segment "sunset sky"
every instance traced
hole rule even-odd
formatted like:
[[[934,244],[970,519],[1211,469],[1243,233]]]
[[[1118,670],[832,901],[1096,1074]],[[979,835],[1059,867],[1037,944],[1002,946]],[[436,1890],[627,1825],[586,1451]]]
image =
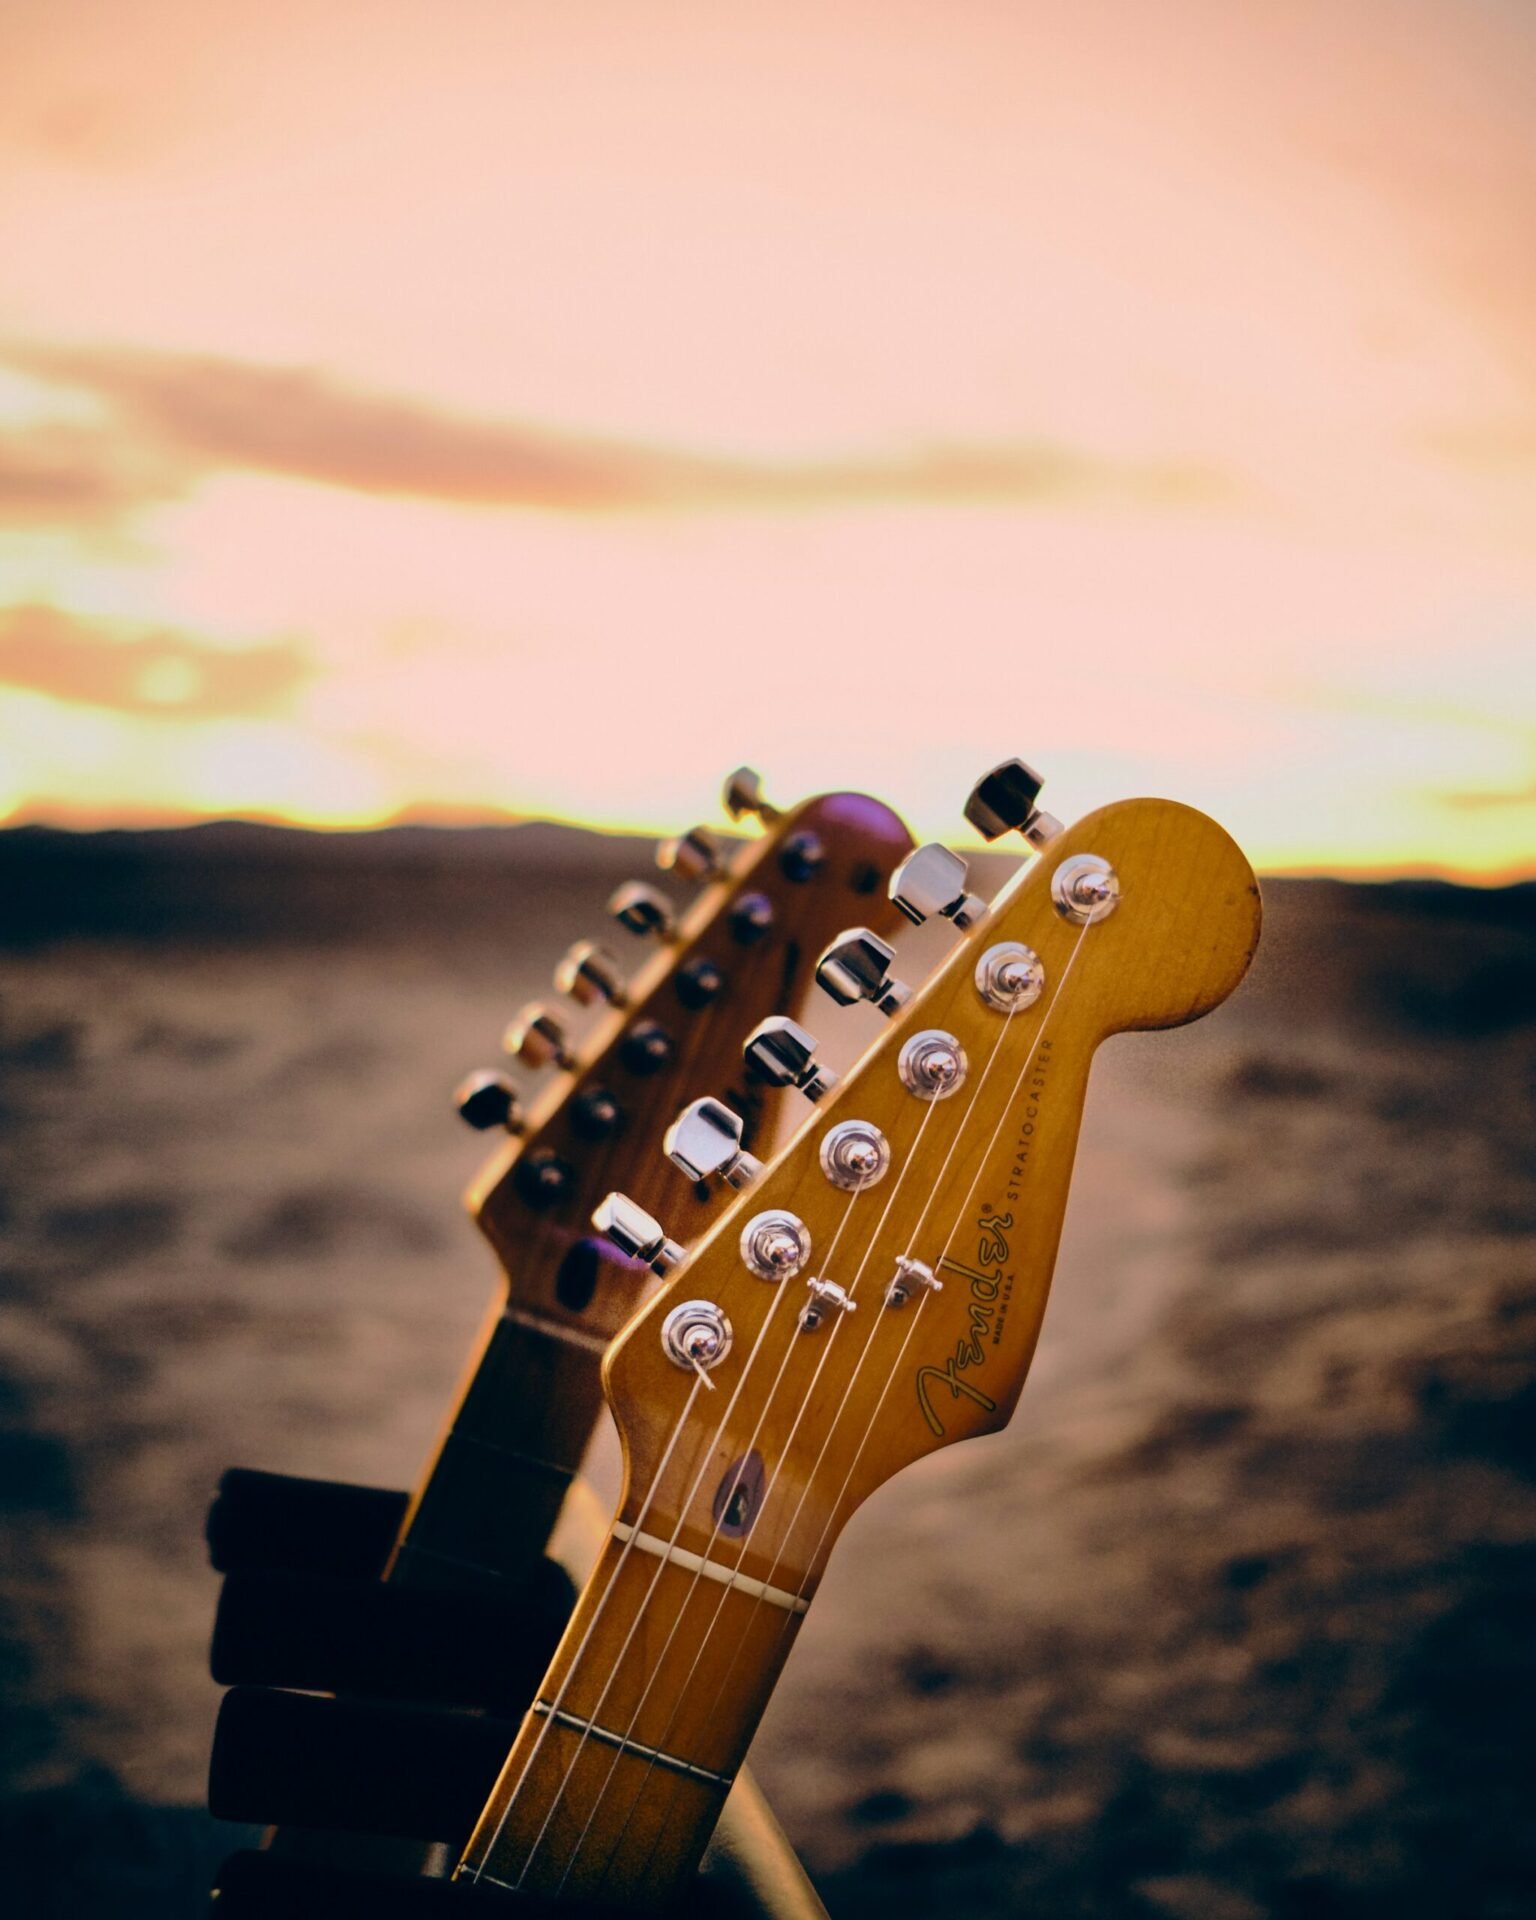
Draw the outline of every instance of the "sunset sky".
[[[1065,816],[1130,792],[1162,792],[1208,808],[1266,868],[1536,871],[1536,10],[1523,0],[963,0],[661,4],[661,0],[8,0],[0,10],[0,818],[90,825],[246,814],[324,825],[536,814],[655,829],[710,816],[720,773],[746,759],[781,797],[852,784],[889,797],[924,835],[960,836],[960,802],[978,770],[1019,751],[1049,774],[1048,804]]]

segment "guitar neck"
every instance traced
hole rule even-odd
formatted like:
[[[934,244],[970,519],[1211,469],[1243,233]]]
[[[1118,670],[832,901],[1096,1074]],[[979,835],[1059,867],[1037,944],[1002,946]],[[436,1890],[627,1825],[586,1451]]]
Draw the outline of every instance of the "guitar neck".
[[[490,1591],[516,1589],[526,1580],[545,1551],[602,1409],[600,1362],[605,1342],[597,1335],[507,1307],[497,1298],[435,1454],[411,1501],[385,1579],[392,1583]]]
[[[808,1607],[784,1569],[769,1582],[735,1569],[733,1553],[704,1558],[621,1522],[610,1537],[463,1859],[461,1876],[534,1892],[623,1902],[638,1909],[667,1908],[680,1895],[698,1864]]]

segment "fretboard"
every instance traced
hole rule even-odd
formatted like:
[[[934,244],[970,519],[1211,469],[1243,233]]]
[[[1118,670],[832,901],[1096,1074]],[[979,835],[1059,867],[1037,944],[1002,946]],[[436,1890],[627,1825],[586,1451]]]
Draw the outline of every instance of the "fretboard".
[[[795,1637],[805,1606],[782,1568],[759,1567],[723,1538],[710,1543],[708,1559],[621,1524],[614,1529],[466,1851],[459,1875],[532,1892],[609,1900],[643,1909],[668,1907],[693,1874]]]
[[[606,1341],[594,1334],[498,1304],[490,1316],[438,1450],[410,1506],[386,1578],[396,1583],[487,1589],[516,1588],[526,1579],[546,1547],[601,1410],[600,1360]]]

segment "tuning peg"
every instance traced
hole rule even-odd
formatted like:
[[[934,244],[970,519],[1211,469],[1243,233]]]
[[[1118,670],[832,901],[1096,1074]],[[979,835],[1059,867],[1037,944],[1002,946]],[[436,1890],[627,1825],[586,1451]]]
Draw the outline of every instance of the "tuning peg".
[[[666,1275],[682,1260],[685,1251],[678,1243],[667,1237],[657,1221],[628,1196],[616,1191],[608,1194],[591,1214],[591,1224],[628,1257],[641,1261],[659,1275]]]
[[[730,915],[730,924],[733,938],[741,946],[754,946],[765,938],[773,927],[775,916],[773,901],[764,893],[753,890],[745,893],[734,903]]]
[[[723,864],[723,852],[718,836],[701,826],[662,842],[657,849],[656,864],[662,871],[675,871],[688,880],[703,881],[717,875]]]
[[[627,929],[638,936],[653,935],[661,939],[669,938],[673,932],[675,918],[671,902],[657,889],[644,882],[634,881],[622,884],[608,901],[608,912]]]
[[[720,996],[726,985],[725,976],[718,963],[703,955],[694,958],[678,970],[674,978],[674,988],[681,1003],[691,1010],[699,1010],[707,1006]]]
[[[801,884],[809,881],[820,871],[826,860],[825,847],[819,835],[809,830],[802,830],[788,836],[779,854],[780,869],[791,882]]]
[[[867,928],[854,928],[844,932],[828,946],[817,962],[815,976],[818,983],[838,1004],[849,1005],[864,998],[890,1017],[911,1001],[911,988],[891,977],[889,972],[895,950]]]
[[[999,764],[978,781],[964,805],[965,818],[990,842],[1015,829],[1035,848],[1042,848],[1063,831],[1061,822],[1037,807],[1044,778],[1017,757]]]
[[[967,863],[948,848],[935,842],[916,849],[894,870],[889,885],[889,897],[907,919],[920,926],[933,914],[949,919],[961,931],[975,924],[986,911],[983,900],[966,891]]]
[[[763,797],[761,777],[754,769],[744,766],[734,771],[726,780],[723,791],[723,805],[733,819],[740,819],[747,815],[754,815],[765,827],[779,816],[779,811]]]
[[[503,1035],[504,1051],[535,1069],[553,1063],[566,1070],[573,1062],[566,1041],[566,1033],[562,1022],[541,1003],[531,1002],[521,1009]]]
[[[573,943],[556,967],[553,980],[557,990],[568,995],[582,1006],[589,1006],[599,1001],[615,1006],[623,1006],[627,997],[618,964],[610,952],[599,944],[588,939]]]
[[[744,1124],[740,1116],[718,1099],[704,1097],[687,1105],[664,1134],[663,1148],[668,1158],[692,1181],[706,1181],[716,1173],[730,1186],[739,1189],[761,1172],[762,1163],[741,1147]]]
[[[513,1082],[503,1073],[486,1070],[470,1074],[455,1090],[453,1098],[457,1112],[468,1125],[480,1131],[503,1128],[510,1133],[520,1132],[523,1122]]]
[[[745,1042],[744,1054],[748,1070],[775,1087],[795,1086],[813,1101],[818,1101],[837,1084],[837,1075],[816,1065],[813,1057],[817,1043],[812,1035],[787,1016],[772,1016],[759,1023]]]

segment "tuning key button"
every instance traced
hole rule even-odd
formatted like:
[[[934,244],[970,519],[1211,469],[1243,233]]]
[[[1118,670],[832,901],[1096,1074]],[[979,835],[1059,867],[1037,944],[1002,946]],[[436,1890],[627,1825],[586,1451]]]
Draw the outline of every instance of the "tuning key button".
[[[723,863],[723,853],[719,838],[702,826],[664,841],[657,847],[656,864],[662,871],[674,871],[690,881],[703,881],[718,875]]]
[[[733,936],[739,945],[752,946],[764,939],[772,929],[775,915],[772,901],[765,893],[750,891],[741,896],[732,907],[729,918]]]
[[[668,1273],[683,1259],[684,1249],[666,1236],[659,1223],[633,1200],[619,1192],[610,1192],[591,1214],[591,1224],[628,1257],[642,1262],[660,1276]]]
[[[575,1176],[571,1166],[551,1150],[542,1150],[526,1155],[517,1162],[514,1178],[517,1191],[526,1204],[535,1209],[547,1209],[563,1201],[571,1190]]]
[[[811,1237],[803,1221],[789,1211],[769,1210],[753,1216],[743,1228],[739,1244],[742,1260],[751,1273],[762,1279],[778,1282],[798,1272],[811,1251]]]
[[[839,1004],[850,1005],[861,999],[867,1000],[888,1016],[893,1015],[911,1000],[911,990],[888,972],[894,959],[894,949],[866,927],[847,930],[828,946],[817,962],[815,976],[819,985]]]
[[[1062,831],[1061,823],[1037,806],[1044,778],[1019,759],[1011,759],[990,770],[974,787],[964,807],[965,818],[990,842],[1010,831],[1019,831],[1034,847],[1044,847]]]
[[[721,1101],[708,1096],[694,1101],[682,1110],[664,1135],[663,1149],[669,1159],[691,1180],[702,1183],[717,1175],[733,1188],[740,1189],[762,1171],[762,1163],[741,1147],[744,1124],[740,1116]]]
[[[992,945],[981,955],[974,972],[976,990],[985,1004],[1003,1013],[1018,1012],[1031,1005],[1040,997],[1045,981],[1045,968],[1034,950],[1021,942],[1009,941]]]
[[[806,1282],[811,1297],[800,1316],[798,1324],[801,1331],[812,1332],[820,1328],[831,1315],[856,1311],[857,1304],[839,1284],[820,1278],[812,1278]]]
[[[567,1069],[572,1063],[565,1030],[561,1021],[540,1003],[533,1002],[522,1008],[507,1028],[503,1037],[504,1050],[531,1068],[541,1068],[552,1063]]]
[[[818,1066],[813,1058],[817,1043],[813,1036],[787,1016],[775,1015],[759,1023],[744,1045],[744,1057],[750,1073],[773,1086],[798,1088],[814,1101],[818,1101],[837,1084],[837,1075]]]
[[[656,1021],[639,1021],[625,1033],[619,1045],[619,1058],[627,1070],[638,1076],[654,1074],[665,1068],[675,1056],[675,1043],[669,1032]]]
[[[886,1136],[872,1123],[860,1120],[851,1120],[834,1125],[823,1138],[819,1151],[820,1163],[828,1180],[842,1191],[856,1192],[877,1184],[885,1175],[891,1163],[891,1151]]]
[[[456,1109],[463,1120],[476,1130],[485,1131],[500,1128],[512,1133],[520,1131],[523,1123],[513,1083],[506,1075],[488,1070],[472,1073],[456,1088],[453,1098]]]
[[[690,961],[678,970],[674,982],[677,995],[682,1004],[691,1010],[701,1010],[719,997],[726,984],[724,971],[711,959],[701,956]]]
[[[798,884],[810,881],[824,866],[826,858],[825,848],[819,836],[811,830],[802,830],[788,836],[779,854],[780,867],[786,878]]]
[[[750,767],[743,766],[731,774],[725,782],[723,792],[723,805],[732,818],[738,820],[748,815],[756,816],[765,826],[778,817],[779,811],[768,803],[763,794],[761,776]]]
[[[626,996],[622,974],[612,954],[598,943],[582,939],[571,946],[556,967],[553,978],[556,988],[584,1007],[601,1001],[614,1006],[624,1006]]]
[[[949,919],[962,931],[974,925],[986,911],[984,901],[966,890],[967,863],[942,844],[931,843],[915,850],[894,870],[889,885],[889,897],[907,919],[918,926],[934,915]]]
[[[674,930],[675,918],[671,902],[659,890],[645,882],[631,881],[620,886],[611,897],[608,904],[609,913],[629,931],[639,936],[651,935],[660,939],[668,939]]]
[[[572,1101],[570,1111],[573,1130],[584,1140],[595,1143],[608,1139],[619,1130],[623,1119],[622,1109],[612,1093],[606,1087],[594,1086],[585,1090]]]

